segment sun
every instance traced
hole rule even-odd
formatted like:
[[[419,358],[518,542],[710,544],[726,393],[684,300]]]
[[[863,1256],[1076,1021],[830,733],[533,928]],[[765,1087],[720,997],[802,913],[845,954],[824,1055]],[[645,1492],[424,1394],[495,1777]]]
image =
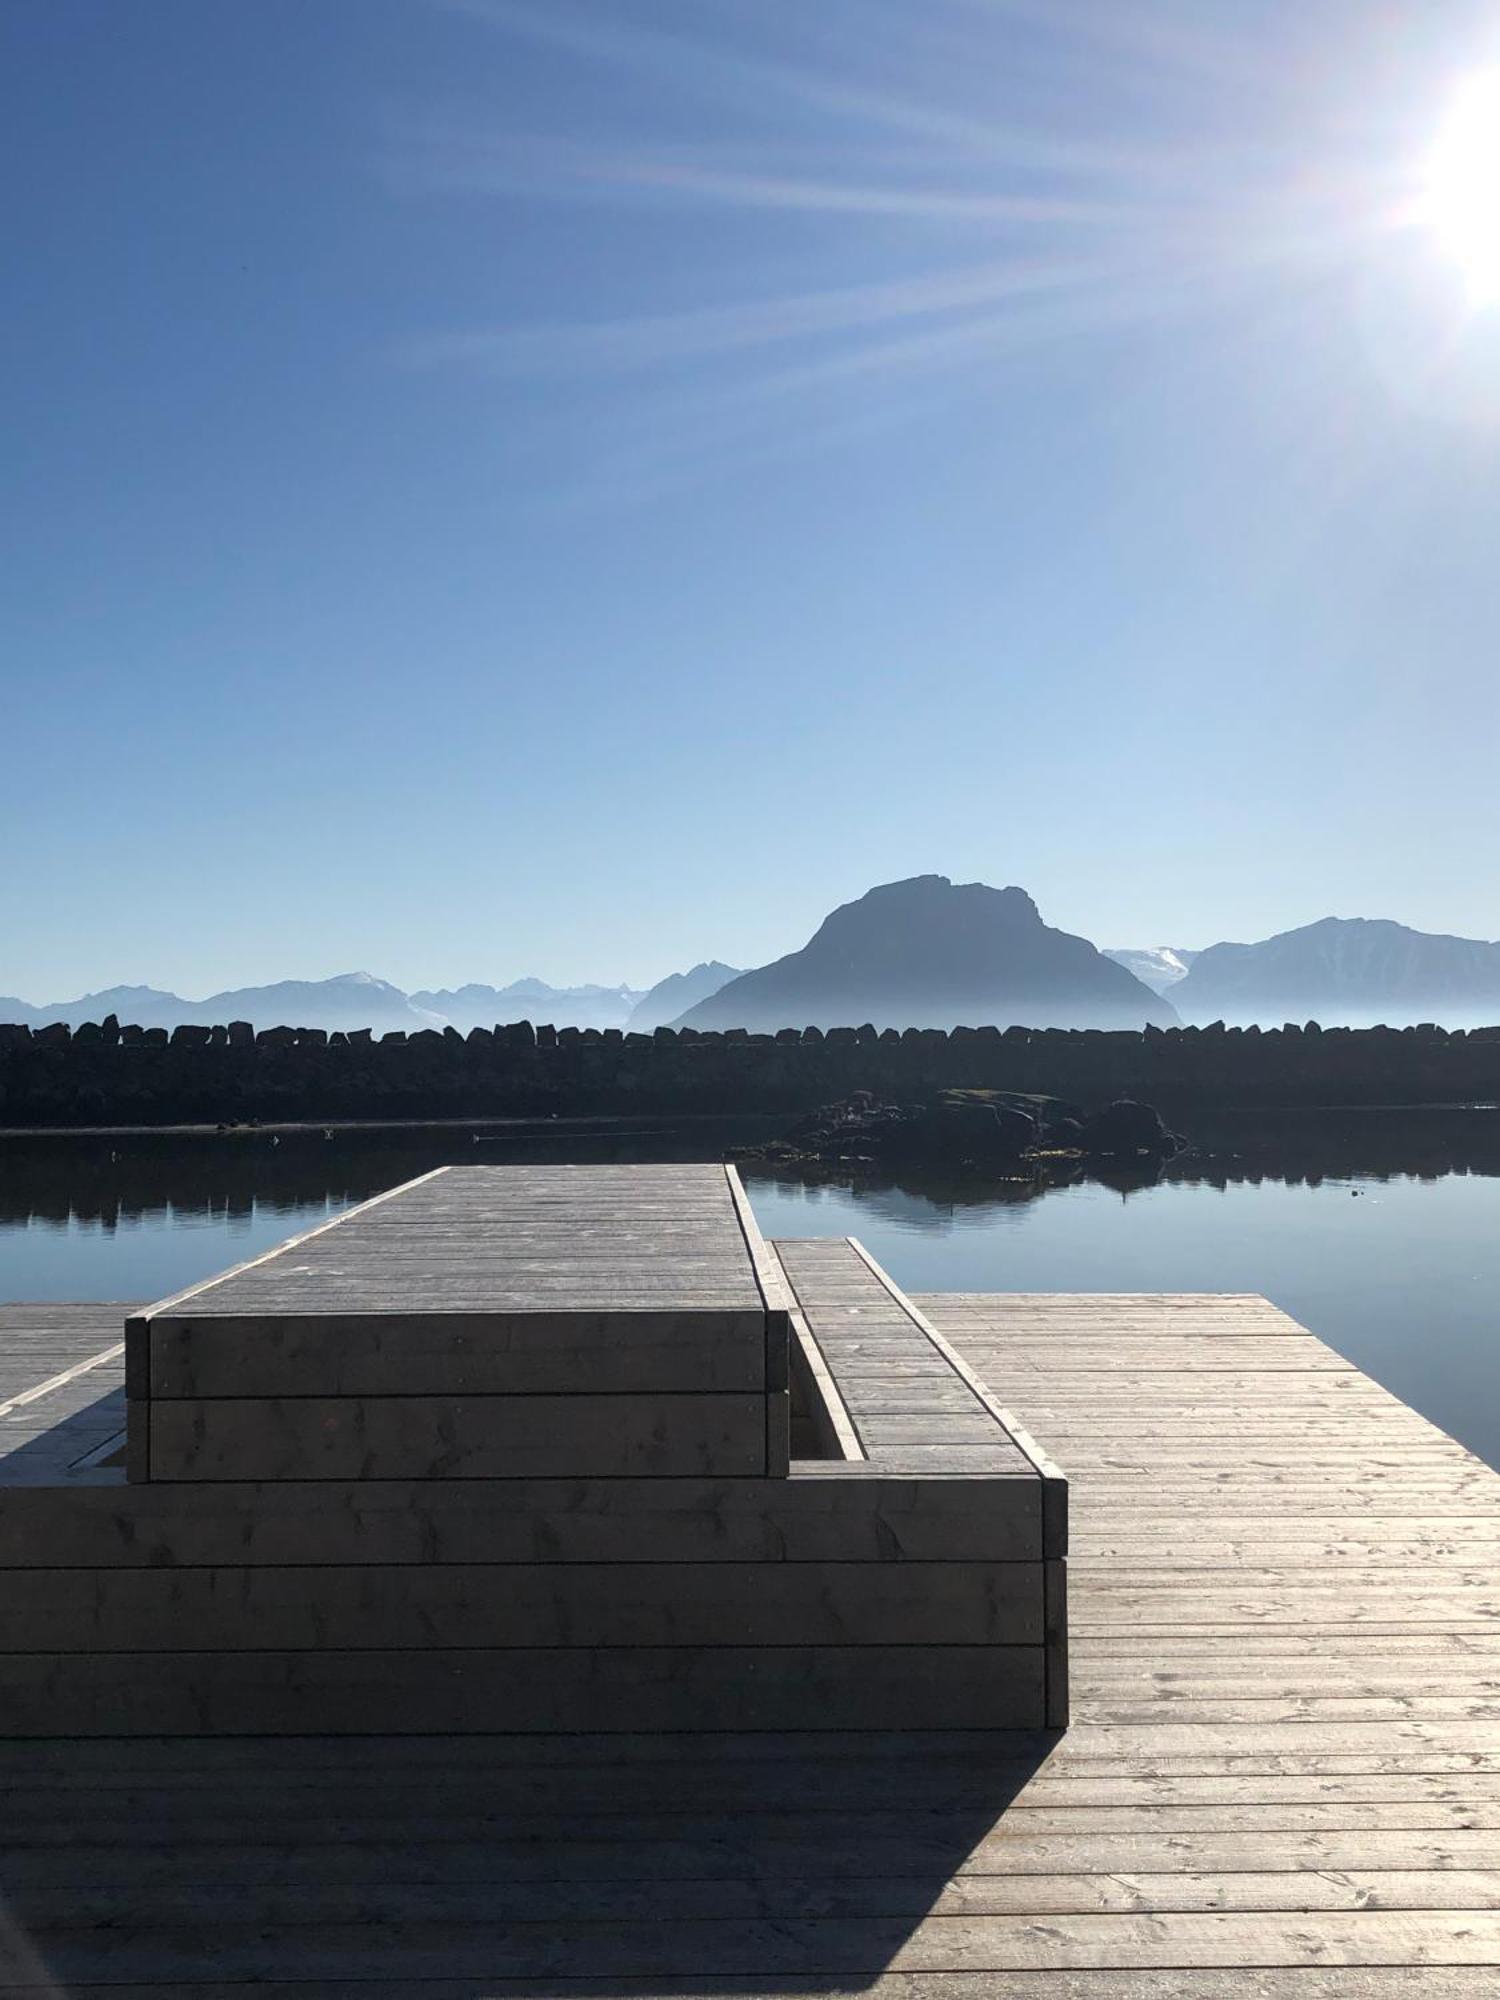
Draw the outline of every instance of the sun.
[[[1500,306],[1500,67],[1473,74],[1453,95],[1427,164],[1419,213],[1458,268],[1474,303]]]

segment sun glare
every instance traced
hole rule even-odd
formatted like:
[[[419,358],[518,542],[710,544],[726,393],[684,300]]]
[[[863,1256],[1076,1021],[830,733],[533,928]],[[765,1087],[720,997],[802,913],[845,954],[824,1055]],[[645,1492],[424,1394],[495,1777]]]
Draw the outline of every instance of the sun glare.
[[[1428,162],[1422,204],[1423,217],[1461,271],[1474,302],[1500,306],[1500,71],[1499,67],[1473,75],[1455,94]]]

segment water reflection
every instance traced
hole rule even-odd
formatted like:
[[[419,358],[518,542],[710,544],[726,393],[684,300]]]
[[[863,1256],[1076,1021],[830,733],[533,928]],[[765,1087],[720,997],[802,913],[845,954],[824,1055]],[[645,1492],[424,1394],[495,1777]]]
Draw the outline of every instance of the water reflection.
[[[1088,1164],[1054,1159],[1000,1176],[941,1171],[927,1163],[903,1169],[855,1162],[745,1167],[750,1185],[783,1201],[814,1198],[816,1190],[840,1191],[872,1214],[939,1233],[1069,1189],[1094,1186],[1128,1197],[1163,1185],[1219,1189],[1275,1183],[1289,1188],[1412,1180],[1435,1182],[1453,1176],[1480,1175],[1500,1178],[1500,1107],[1484,1106],[1388,1111],[1337,1110],[1199,1114],[1187,1150],[1166,1162]]]
[[[444,1164],[524,1161],[720,1159],[729,1147],[764,1131],[767,1120],[714,1120],[666,1126],[658,1122],[552,1121],[373,1130],[356,1128],[246,1129],[218,1132],[0,1137],[0,1230],[31,1225],[82,1225],[103,1230],[247,1225],[266,1218],[302,1218],[314,1210],[331,1212]]]

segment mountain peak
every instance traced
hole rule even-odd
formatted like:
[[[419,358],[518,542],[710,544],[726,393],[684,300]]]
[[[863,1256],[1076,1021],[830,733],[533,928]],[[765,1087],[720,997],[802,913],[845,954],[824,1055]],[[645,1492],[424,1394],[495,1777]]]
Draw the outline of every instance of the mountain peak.
[[[725,985],[681,1016],[683,1026],[764,1030],[796,1026],[873,1025],[906,1028],[1021,1024],[1127,1027],[1175,1022],[1173,1010],[1086,940],[1047,927],[1029,893],[1014,885],[1001,890],[982,883],[955,884],[946,876],[930,874],[879,885],[830,913],[804,948]]]

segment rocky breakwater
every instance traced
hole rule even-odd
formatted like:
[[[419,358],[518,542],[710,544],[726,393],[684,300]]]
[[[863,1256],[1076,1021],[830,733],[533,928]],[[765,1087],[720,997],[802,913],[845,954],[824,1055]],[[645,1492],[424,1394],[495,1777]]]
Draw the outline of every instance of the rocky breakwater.
[[[1202,1107],[1454,1104],[1500,1101],[1500,1029],[1319,1030],[1314,1024],[1264,1032],[1213,1027],[1139,1032],[1010,1028],[787,1028],[774,1033],[659,1028],[652,1034],[514,1023],[489,1029],[334,1033],[307,1027],[255,1028],[248,1022],[140,1029],[110,1019],[77,1027],[0,1025],[0,1127],[57,1127],[534,1116],[803,1114],[864,1090],[895,1105],[926,1104],[948,1089],[1060,1097],[1095,1112],[1121,1097],[1159,1107],[1165,1119],[1186,1121]]]
[[[990,1090],[944,1090],[925,1103],[894,1104],[866,1090],[824,1107],[797,1122],[783,1137],[740,1151],[737,1157],[770,1165],[827,1164],[937,1165],[982,1173],[1019,1164],[1037,1165],[1045,1161],[1160,1163],[1182,1149],[1185,1141],[1168,1129],[1154,1107],[1119,1099],[1091,1113],[1065,1099],[1047,1095]]]

